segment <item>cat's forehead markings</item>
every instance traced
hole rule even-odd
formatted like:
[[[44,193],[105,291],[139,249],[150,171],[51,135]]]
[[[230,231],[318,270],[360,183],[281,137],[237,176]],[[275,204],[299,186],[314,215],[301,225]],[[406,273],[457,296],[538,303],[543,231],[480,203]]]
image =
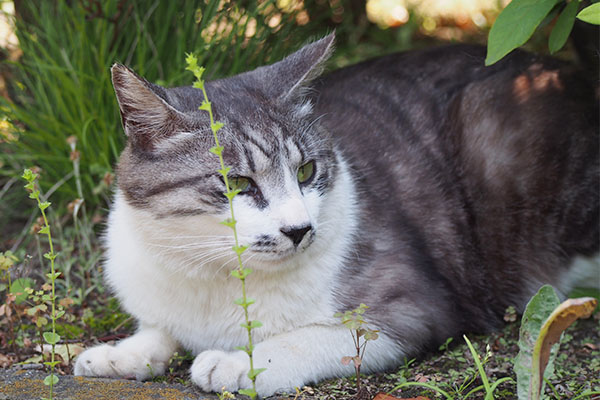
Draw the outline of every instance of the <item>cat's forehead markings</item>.
[[[299,143],[290,137],[288,137],[285,142],[285,146],[284,147],[288,158],[291,164],[298,164],[304,161],[304,153]]]

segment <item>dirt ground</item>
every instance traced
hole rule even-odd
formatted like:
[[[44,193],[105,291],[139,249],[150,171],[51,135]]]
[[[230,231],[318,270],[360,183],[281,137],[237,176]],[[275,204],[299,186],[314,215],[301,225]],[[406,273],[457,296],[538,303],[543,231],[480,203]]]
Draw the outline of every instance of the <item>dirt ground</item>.
[[[475,371],[470,353],[461,340],[455,339],[443,350],[431,353],[415,361],[407,361],[404,366],[395,371],[362,377],[361,382],[367,391],[361,399],[370,399],[380,392],[389,392],[399,398],[425,396],[433,400],[441,397],[431,390],[415,386],[398,390],[393,389],[400,383],[408,381],[435,386],[442,389],[456,399],[484,399],[484,391],[475,392],[466,397],[469,391],[480,384],[479,378],[467,385]],[[582,399],[600,400],[600,394],[581,395],[586,390],[594,390],[600,393],[600,313],[591,318],[578,321],[565,332],[555,364],[555,375],[550,381],[552,388],[547,384],[546,393],[553,399],[572,399],[578,396]],[[107,399],[217,399],[216,395],[203,393],[188,381],[187,370],[190,360],[173,365],[168,375],[156,378],[154,382],[140,382],[124,380],[81,378],[66,374],[61,376],[55,392],[55,398],[68,400]],[[486,372],[491,382],[506,376],[516,379],[512,371],[512,358],[518,353],[518,323],[510,323],[503,331],[486,336],[470,336],[480,355],[485,355],[485,348],[488,344],[492,353],[485,365]],[[0,400],[36,400],[47,395],[47,390],[42,381],[47,374],[36,366],[14,366],[0,370]],[[356,399],[355,378],[335,379],[301,389],[298,393],[274,396],[270,399],[338,400]],[[496,399],[517,399],[514,381],[500,385],[496,392]],[[236,399],[245,398],[237,394]]]

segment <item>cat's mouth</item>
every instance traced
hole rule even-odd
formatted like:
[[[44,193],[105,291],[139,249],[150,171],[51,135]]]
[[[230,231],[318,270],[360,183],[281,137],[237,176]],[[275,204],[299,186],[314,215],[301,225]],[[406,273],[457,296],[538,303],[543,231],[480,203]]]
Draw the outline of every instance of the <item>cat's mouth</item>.
[[[296,245],[290,243],[286,240],[280,241],[271,238],[267,239],[263,237],[255,242],[249,247],[249,251],[261,258],[268,261],[281,261],[292,257],[297,254],[304,252],[314,241],[317,233],[313,230],[299,243]]]

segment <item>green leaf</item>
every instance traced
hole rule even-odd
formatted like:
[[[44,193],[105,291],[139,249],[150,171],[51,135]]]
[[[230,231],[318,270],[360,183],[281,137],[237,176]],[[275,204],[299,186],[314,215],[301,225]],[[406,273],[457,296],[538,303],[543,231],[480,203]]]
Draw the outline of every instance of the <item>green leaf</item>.
[[[549,49],[551,53],[555,53],[563,47],[567,40],[574,24],[579,5],[579,1],[575,0],[569,2],[563,10],[558,18],[549,38]]]
[[[218,121],[211,124],[211,128],[213,132],[216,132],[221,129],[224,125],[224,123]]]
[[[487,56],[485,62],[486,66],[492,65],[516,48],[524,44],[531,36],[544,17],[549,13],[559,0],[513,0],[499,15],[491,29],[488,38]]]
[[[225,177],[226,175],[227,177],[227,175],[231,169],[231,167],[225,167],[225,168],[217,170],[221,175]]]
[[[209,149],[210,152],[218,156],[220,156],[221,155],[224,148],[223,146],[214,146]]]
[[[56,385],[59,381],[59,379],[57,375],[51,374],[53,375],[48,375],[44,380],[44,385],[48,386],[52,386]]]
[[[37,190],[32,191],[29,195],[29,198],[34,199],[40,198],[39,197],[40,192]]]
[[[23,174],[22,177],[24,179],[29,182],[31,182],[37,178],[37,175],[33,173],[30,169],[25,169]]]
[[[233,229],[234,229],[237,222],[237,221],[229,219],[225,220],[220,223]]]
[[[51,253],[52,252],[48,252],[43,254],[44,258],[45,258],[52,261],[53,260],[57,257],[57,254]]]
[[[243,395],[245,395],[251,398],[251,399],[255,399],[257,396],[257,392],[253,389],[241,389],[237,392]]]
[[[41,228],[38,232],[38,234],[46,234],[50,233],[50,231],[49,226],[45,226]]]
[[[238,269],[233,270],[231,273],[232,276],[239,279],[244,279],[253,272],[252,271],[252,270],[248,268],[243,268],[242,270]]]
[[[242,255],[248,248],[248,246],[234,246],[236,245],[232,246],[232,250],[238,255]],[[244,277],[248,275],[251,271],[244,276]]]
[[[235,300],[234,299],[234,304],[244,307],[247,307],[255,303],[256,301],[255,299],[249,298],[246,299],[246,301],[245,303],[243,298],[239,298]]]
[[[522,317],[519,338],[519,346],[520,350],[513,363],[515,372],[517,377],[517,384],[518,398],[528,398],[532,373],[532,369],[533,351],[542,326],[544,322],[553,311],[560,303],[558,296],[552,287],[548,285],[544,285],[540,289],[532,298],[527,305]],[[550,362],[547,367],[544,376],[549,377],[553,372],[553,367],[551,361],[556,357],[556,346],[550,356]]]
[[[596,25],[600,25],[600,3],[595,3],[591,5],[580,11],[576,17],[581,20],[588,23]]]
[[[43,335],[45,341],[49,344],[56,344],[60,341],[60,337],[58,334],[51,332],[44,332]]]
[[[238,189],[235,189],[229,192],[224,193],[225,197],[226,197],[230,200],[233,200],[234,197],[242,191]]]
[[[39,207],[42,211],[48,208],[51,204],[50,202],[46,201],[41,203],[40,202]]]
[[[266,368],[258,368],[250,371],[249,371],[247,375],[249,379],[253,381],[258,375],[266,370]]]
[[[199,105],[199,110],[203,110],[208,111],[211,109],[211,102],[204,100],[203,101],[200,107]]]
[[[54,274],[50,273],[47,273],[46,276],[51,280],[56,280],[61,274],[61,272],[54,272]]]
[[[12,294],[16,294],[15,303],[17,304],[21,304],[27,299],[28,295],[27,289],[34,287],[35,283],[32,279],[28,278],[18,278],[12,282],[10,290]]]

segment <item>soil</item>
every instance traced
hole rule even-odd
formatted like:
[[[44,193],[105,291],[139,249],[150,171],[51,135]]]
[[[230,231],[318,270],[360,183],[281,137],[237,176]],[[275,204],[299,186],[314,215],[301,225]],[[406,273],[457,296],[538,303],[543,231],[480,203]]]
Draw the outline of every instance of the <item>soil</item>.
[[[414,386],[401,389],[394,389],[399,383],[408,382],[431,385],[444,390],[455,399],[484,399],[484,391],[479,391],[464,397],[472,389],[481,384],[478,378],[462,389],[461,383],[470,380],[475,371],[471,355],[461,340],[455,339],[444,350],[427,354],[419,360],[407,361],[405,366],[395,371],[362,377],[361,399],[371,399],[378,393],[389,393],[400,399],[422,396],[433,400],[441,397],[432,390]],[[581,399],[600,400],[600,313],[596,313],[591,319],[578,321],[565,332],[555,364],[555,375],[545,390],[551,399],[571,399],[591,389],[599,394],[583,395]],[[172,367],[169,374],[158,378],[154,382],[74,377],[68,374],[61,376],[55,391],[55,398],[73,400],[101,399],[217,399],[217,395],[204,393],[189,382],[187,372],[191,360],[178,360]],[[516,379],[512,370],[512,358],[518,353],[518,323],[509,323],[503,331],[486,336],[470,337],[481,356],[485,355],[488,344],[492,353],[485,365],[486,373],[492,383],[503,377]],[[0,370],[0,400],[36,400],[48,395],[43,380],[47,373],[30,365],[26,367],[14,365]],[[294,394],[275,396],[269,399],[340,400],[356,399],[355,378],[329,380],[318,385],[303,388]],[[499,385],[496,391],[496,399],[517,399],[514,381]],[[62,373],[68,372],[68,368],[63,368]],[[238,400],[245,396],[235,395]]]

